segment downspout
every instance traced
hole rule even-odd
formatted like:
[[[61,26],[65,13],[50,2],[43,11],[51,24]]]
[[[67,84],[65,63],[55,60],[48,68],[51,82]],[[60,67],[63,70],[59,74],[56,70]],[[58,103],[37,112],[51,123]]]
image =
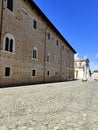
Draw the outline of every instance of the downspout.
[[[1,49],[1,41],[2,37],[1,39],[2,35],[1,37],[2,33],[2,25],[3,13],[3,0],[2,0],[2,4],[1,11],[1,19],[0,24],[1,22],[0,27],[0,51]]]
[[[63,80],[62,77],[62,46],[61,44],[60,53],[60,61],[61,59],[60,63],[61,61],[60,65],[61,63],[60,70],[60,80],[62,81]]]
[[[44,64],[43,77],[43,82],[45,82],[45,75],[46,63],[46,26],[45,28],[45,37],[44,50]]]
[[[69,79],[67,80],[70,80],[70,57],[71,59],[70,55],[70,51],[69,53]]]

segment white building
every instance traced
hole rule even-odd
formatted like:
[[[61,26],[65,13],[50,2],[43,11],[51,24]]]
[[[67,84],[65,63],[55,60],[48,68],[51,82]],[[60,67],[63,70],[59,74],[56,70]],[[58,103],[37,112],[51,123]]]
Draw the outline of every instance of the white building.
[[[98,80],[98,70],[94,70],[92,75],[95,80]]]
[[[85,59],[75,59],[74,63],[75,73],[74,72],[75,76],[74,74],[75,79],[88,80],[90,76],[90,70],[89,63],[89,59],[87,58],[83,58]]]

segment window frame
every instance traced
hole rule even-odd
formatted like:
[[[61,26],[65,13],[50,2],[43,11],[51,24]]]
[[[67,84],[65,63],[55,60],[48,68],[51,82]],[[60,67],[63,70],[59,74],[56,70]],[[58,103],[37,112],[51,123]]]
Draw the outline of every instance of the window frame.
[[[15,39],[14,36],[12,34],[8,33],[5,34],[5,36],[4,36],[4,44],[3,44],[3,50],[10,53],[15,53]],[[8,43],[7,43],[7,39],[8,39]],[[8,45],[7,44],[8,44]]]
[[[32,58],[34,59],[38,59],[38,50],[35,46],[32,51]]]

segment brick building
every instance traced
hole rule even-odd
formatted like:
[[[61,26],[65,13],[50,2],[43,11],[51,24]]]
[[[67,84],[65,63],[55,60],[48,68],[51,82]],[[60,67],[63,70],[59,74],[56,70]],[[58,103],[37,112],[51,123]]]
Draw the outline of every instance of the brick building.
[[[0,86],[18,85],[23,84],[28,84],[44,82],[61,81],[72,79],[74,78],[74,55],[76,52],[50,21],[39,8],[32,0],[0,0]]]

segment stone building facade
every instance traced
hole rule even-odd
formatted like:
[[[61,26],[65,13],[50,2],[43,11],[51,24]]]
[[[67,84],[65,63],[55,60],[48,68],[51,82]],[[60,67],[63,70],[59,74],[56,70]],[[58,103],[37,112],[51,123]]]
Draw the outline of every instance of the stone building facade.
[[[85,59],[75,59],[74,63],[75,73],[74,72],[75,76],[75,79],[88,80],[90,77],[90,72],[89,59],[87,58],[83,58]]]
[[[50,21],[39,8],[32,0],[0,0],[0,86],[8,86],[13,85],[28,84],[45,82],[62,81],[72,79],[74,78],[74,55],[76,52]]]

